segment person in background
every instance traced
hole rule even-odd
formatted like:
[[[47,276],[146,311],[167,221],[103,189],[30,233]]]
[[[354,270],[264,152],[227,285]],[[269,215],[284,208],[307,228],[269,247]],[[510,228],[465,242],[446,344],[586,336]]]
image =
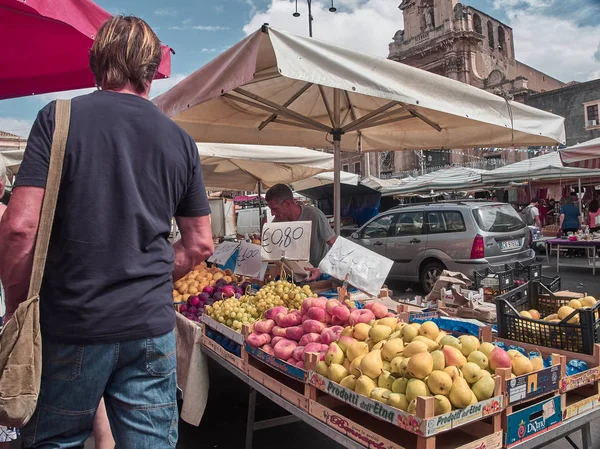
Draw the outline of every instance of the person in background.
[[[175,313],[172,303],[173,283],[213,253],[210,213],[198,151],[193,139],[149,101],[150,87],[163,55],[159,40],[147,23],[137,17],[113,16],[98,29],[90,53],[90,67],[100,90],[73,99],[61,185],[40,295],[40,319],[43,363],[40,395],[34,415],[21,432],[25,448],[82,448],[92,430],[99,405],[103,397],[117,448],[138,449],[175,447],[178,439],[178,411],[176,397]],[[6,291],[7,317],[26,299],[33,262],[33,254],[46,183],[54,129],[56,103],[52,101],[39,112],[30,134],[9,205],[0,223],[0,277]],[[168,240],[173,215],[181,232],[181,239],[172,246]]]
[[[598,232],[600,229],[600,210],[599,203],[597,198],[593,198],[589,204],[588,219],[587,223],[590,229],[590,232]]]
[[[563,234],[567,234],[569,232],[576,233],[579,229],[581,225],[581,215],[579,210],[575,202],[577,199],[577,195],[573,193],[564,199],[565,204],[561,207],[560,212],[560,222],[559,226]]]
[[[310,262],[313,268],[307,281],[315,280],[321,275],[317,267],[327,253],[330,247],[334,244],[337,237],[331,228],[323,212],[316,207],[299,204],[294,200],[292,190],[287,185],[281,184],[276,184],[269,189],[266,194],[266,201],[274,217],[274,222],[311,221]]]
[[[537,197],[533,197],[529,205],[523,210],[523,215],[525,224],[529,226],[536,226],[541,229],[540,213],[538,207],[539,203],[539,199]]]

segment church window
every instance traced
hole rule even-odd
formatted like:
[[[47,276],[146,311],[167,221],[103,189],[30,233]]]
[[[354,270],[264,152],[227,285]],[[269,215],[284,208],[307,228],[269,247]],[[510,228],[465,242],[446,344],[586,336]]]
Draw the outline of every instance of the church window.
[[[506,52],[506,38],[505,31],[503,27],[499,26],[498,29],[498,46],[500,51],[504,53]]]
[[[482,26],[482,22],[480,17],[478,14],[474,14],[473,17],[473,27],[475,32],[481,34],[483,34]]]
[[[493,49],[494,47],[495,40],[494,37],[494,29],[491,21],[488,21],[487,23],[488,37],[489,43],[489,47]]]

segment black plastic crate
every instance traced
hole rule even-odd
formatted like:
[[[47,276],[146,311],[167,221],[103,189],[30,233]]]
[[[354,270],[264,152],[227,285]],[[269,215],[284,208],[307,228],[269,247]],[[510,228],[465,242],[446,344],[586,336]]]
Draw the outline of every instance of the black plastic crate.
[[[490,267],[487,267],[474,273],[476,289],[484,289],[484,293],[486,297],[493,296],[493,297],[499,294],[507,292],[514,288],[514,269],[509,266],[505,266],[504,269],[494,269]]]
[[[515,281],[521,281],[525,282],[532,281],[537,281],[541,280],[542,276],[542,263],[534,263],[527,265],[525,265],[520,262],[515,262],[514,275]]]
[[[556,313],[561,306],[567,305],[571,298],[557,297],[538,281],[531,281],[525,284],[497,297],[496,297],[498,337],[534,345],[544,346],[569,351],[588,354],[593,354],[595,342],[600,342],[600,321],[598,317],[600,302],[590,308],[577,309],[570,315],[560,322],[549,322],[527,318],[520,315],[520,312],[535,309],[539,311],[542,317]],[[578,323],[567,323],[576,318]]]
[[[558,275],[554,277],[544,276],[542,276],[540,280],[539,279],[540,283],[550,291],[554,293],[561,291],[561,279]]]

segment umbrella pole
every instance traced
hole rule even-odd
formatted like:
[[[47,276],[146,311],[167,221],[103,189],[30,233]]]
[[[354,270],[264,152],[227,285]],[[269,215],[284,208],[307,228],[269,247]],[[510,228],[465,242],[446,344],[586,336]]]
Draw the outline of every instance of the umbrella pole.
[[[334,123],[333,139],[334,149],[334,231],[336,235],[340,235],[341,209],[341,185],[340,181],[341,171],[341,153],[340,149],[341,145],[341,133],[340,129],[341,125],[340,118],[341,114],[340,107],[340,89],[334,89],[333,92],[334,115],[333,113]]]
[[[581,178],[578,178],[578,196],[579,204],[578,204],[580,215],[582,214],[582,204],[581,185]]]
[[[262,208],[261,186],[262,182],[258,181],[258,193],[259,207],[258,205],[259,211],[259,225],[260,235],[262,239],[263,224],[264,220],[263,221]]]

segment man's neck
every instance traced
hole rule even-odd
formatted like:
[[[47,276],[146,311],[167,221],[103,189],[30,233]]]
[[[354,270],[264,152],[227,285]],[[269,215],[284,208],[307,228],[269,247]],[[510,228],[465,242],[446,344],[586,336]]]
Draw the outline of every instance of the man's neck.
[[[107,91],[126,94],[134,95],[147,99],[149,99],[149,95],[150,89],[149,87],[142,93],[137,92],[131,85],[132,84],[128,84],[123,87],[124,88],[118,89],[107,89]]]
[[[295,207],[293,214],[294,214],[294,219],[291,221],[297,221],[299,218],[302,212],[302,206],[297,203],[294,203],[294,207]]]

